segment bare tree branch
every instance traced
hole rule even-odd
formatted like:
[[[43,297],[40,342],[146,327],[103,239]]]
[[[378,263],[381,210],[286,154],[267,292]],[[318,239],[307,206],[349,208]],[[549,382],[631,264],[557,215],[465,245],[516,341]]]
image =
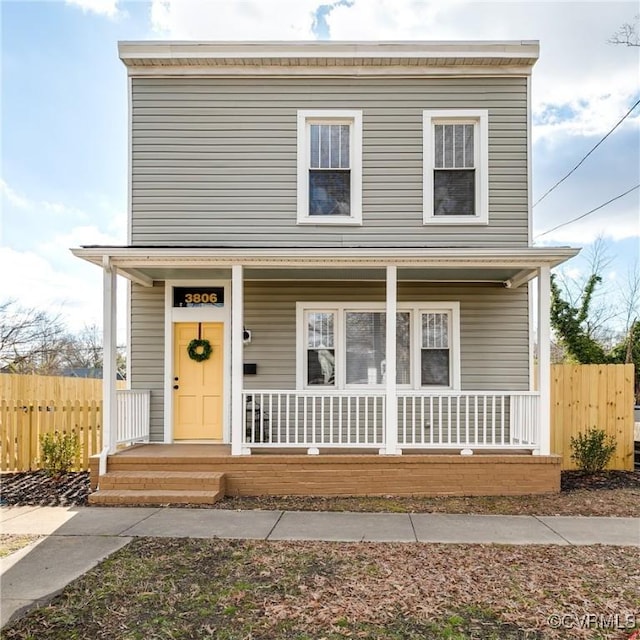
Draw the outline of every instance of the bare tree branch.
[[[636,15],[633,23],[625,23],[608,39],[607,43],[618,45],[623,45],[631,47],[636,47],[640,46],[640,30],[639,26],[640,20],[640,15]]]

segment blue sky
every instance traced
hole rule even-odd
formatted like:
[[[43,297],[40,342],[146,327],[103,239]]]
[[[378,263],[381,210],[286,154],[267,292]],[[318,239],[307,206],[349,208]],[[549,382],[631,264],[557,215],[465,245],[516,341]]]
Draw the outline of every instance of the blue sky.
[[[126,72],[117,55],[117,41],[154,39],[299,40],[326,38],[341,40],[539,39],[542,57],[534,69],[533,98],[534,126],[534,200],[571,169],[640,97],[640,49],[609,45],[606,41],[622,23],[631,21],[638,12],[637,2],[483,2],[463,0],[340,0],[334,3],[309,0],[159,0],[128,2],[113,0],[62,0],[50,2],[0,0],[2,84],[0,263],[0,299],[15,298],[23,305],[43,307],[66,316],[72,328],[101,322],[101,272],[96,268],[72,257],[67,248],[84,244],[126,243],[127,117]],[[575,174],[534,209],[534,235],[590,210],[640,182],[640,106]],[[609,294],[613,300],[638,258],[640,237],[640,189],[596,213],[539,239],[543,243],[589,247],[601,235],[612,260],[605,275]],[[588,271],[583,256],[568,264],[567,272],[576,278]]]

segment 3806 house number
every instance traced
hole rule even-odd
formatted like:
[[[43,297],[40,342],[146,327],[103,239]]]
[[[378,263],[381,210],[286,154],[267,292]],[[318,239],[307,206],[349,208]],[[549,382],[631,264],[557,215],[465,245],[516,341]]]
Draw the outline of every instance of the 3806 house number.
[[[224,300],[224,287],[175,287],[173,290],[173,307],[180,307],[223,306]]]
[[[190,304],[213,304],[218,301],[218,297],[216,293],[187,293],[184,297],[185,303]]]

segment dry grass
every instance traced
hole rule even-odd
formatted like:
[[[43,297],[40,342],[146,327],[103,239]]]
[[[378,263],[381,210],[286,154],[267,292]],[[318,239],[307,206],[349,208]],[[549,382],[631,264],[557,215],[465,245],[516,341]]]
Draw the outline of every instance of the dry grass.
[[[540,640],[550,638],[629,638],[631,628],[599,629],[608,621],[631,626],[631,620],[640,620],[640,551],[634,548],[537,546],[307,543],[303,542],[252,542],[176,539],[138,539],[68,587],[50,606],[36,611],[4,630],[6,640],[137,640],[189,640],[205,638],[220,640],[336,640],[344,638],[403,640],[450,639]],[[564,628],[554,629],[548,620],[555,614],[566,616]],[[568,627],[589,620],[594,615],[590,628]]]
[[[6,557],[11,554],[25,547],[41,538],[41,536],[35,535],[28,535],[0,534],[0,558]]]
[[[277,496],[226,498],[214,507],[226,509],[267,509],[309,511],[343,511],[366,512],[423,513],[527,515],[611,516],[616,517],[640,517],[640,492],[640,488],[581,490],[545,495],[473,497],[436,497],[432,498],[414,497],[315,497]]]

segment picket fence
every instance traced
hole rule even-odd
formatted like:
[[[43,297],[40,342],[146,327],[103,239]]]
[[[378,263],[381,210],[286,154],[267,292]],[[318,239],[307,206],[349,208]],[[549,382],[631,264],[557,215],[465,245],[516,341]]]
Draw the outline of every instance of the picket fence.
[[[40,439],[44,434],[57,432],[77,435],[80,446],[73,470],[87,470],[89,466],[89,457],[100,452],[102,437],[102,401],[58,400],[43,401],[21,400],[4,400],[0,401],[0,471],[23,471],[41,468]]]

